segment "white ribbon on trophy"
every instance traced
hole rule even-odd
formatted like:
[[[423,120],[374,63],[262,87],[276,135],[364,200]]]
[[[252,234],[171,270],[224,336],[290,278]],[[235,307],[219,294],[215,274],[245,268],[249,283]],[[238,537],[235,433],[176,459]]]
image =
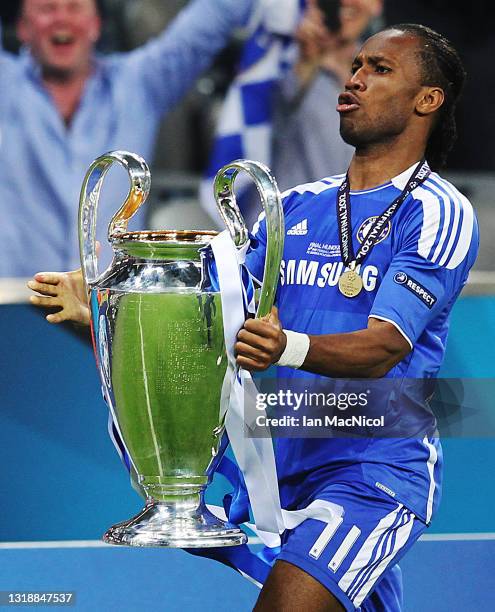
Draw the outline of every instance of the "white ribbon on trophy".
[[[246,394],[254,399],[258,391],[249,371],[238,368],[235,361],[234,346],[238,332],[244,324],[245,316],[243,300],[243,291],[240,267],[244,262],[249,242],[241,250],[237,249],[228,231],[224,231],[214,238],[210,244],[215,258],[221,295],[226,349],[228,358],[228,366],[223,385],[220,412],[221,420],[225,415],[225,427],[238,465],[243,474],[255,522],[256,532],[264,544],[272,548],[280,545],[280,535],[286,529],[293,529],[305,520],[311,518],[330,523],[343,514],[343,507],[324,500],[315,500],[304,509],[293,511],[288,511],[281,508],[276,466],[272,439],[268,427],[265,437],[251,437],[247,435],[246,428],[253,429],[254,422],[247,421],[244,408]],[[264,411],[257,410],[258,415],[265,415]]]

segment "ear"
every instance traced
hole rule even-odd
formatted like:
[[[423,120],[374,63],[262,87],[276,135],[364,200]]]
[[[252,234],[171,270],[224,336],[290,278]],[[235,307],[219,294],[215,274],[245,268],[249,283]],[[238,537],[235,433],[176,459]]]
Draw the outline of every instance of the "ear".
[[[98,14],[94,17],[91,29],[91,42],[96,43],[100,37],[102,25],[100,16]]]
[[[18,20],[16,24],[16,35],[18,39],[22,44],[27,45],[29,42],[29,36],[28,29],[25,18],[21,15]]]
[[[372,7],[371,13],[371,17],[373,18],[377,18],[381,16],[383,12],[384,6],[384,0],[374,0]]]
[[[423,87],[416,104],[415,110],[420,115],[429,115],[436,112],[441,107],[444,102],[445,96],[443,89],[436,87]]]

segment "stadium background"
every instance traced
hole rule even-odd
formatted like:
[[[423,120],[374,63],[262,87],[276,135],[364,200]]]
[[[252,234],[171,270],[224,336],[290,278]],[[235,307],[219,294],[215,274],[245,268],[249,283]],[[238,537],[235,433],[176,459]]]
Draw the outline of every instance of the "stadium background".
[[[77,590],[77,609],[100,610],[113,606],[121,610],[248,610],[256,597],[256,589],[231,571],[207,560],[192,558],[181,551],[139,550],[99,548],[94,544],[105,528],[137,511],[141,507],[106,433],[106,407],[101,398],[92,353],[71,327],[52,328],[27,304],[23,281],[0,281],[1,382],[0,441],[2,499],[0,517],[0,590]],[[388,1],[384,23],[413,21],[432,26],[449,36],[460,51],[470,76],[459,114],[460,138],[446,174],[475,203],[481,227],[481,252],[470,282],[454,310],[447,356],[442,373],[445,378],[480,379],[479,404],[470,408],[486,412],[487,427],[482,436],[466,437],[470,427],[457,424],[454,435],[444,440],[446,471],[444,497],[440,512],[426,536],[403,561],[407,611],[448,611],[486,609],[485,598],[495,566],[493,471],[495,444],[490,426],[495,348],[495,259],[493,194],[495,190],[495,69],[490,58],[495,57],[495,41],[487,18],[488,2],[455,3],[438,0]],[[172,228],[186,211],[193,226],[197,209],[195,194],[199,172],[205,163],[216,112],[235,65],[241,42],[240,38],[229,47],[162,127],[155,164],[150,225]],[[161,29],[185,1],[175,0],[106,0],[106,26],[101,45],[103,50],[130,49]],[[1,9],[6,47],[16,47],[9,23],[14,3],[3,1]],[[201,214],[195,221],[208,223]]]

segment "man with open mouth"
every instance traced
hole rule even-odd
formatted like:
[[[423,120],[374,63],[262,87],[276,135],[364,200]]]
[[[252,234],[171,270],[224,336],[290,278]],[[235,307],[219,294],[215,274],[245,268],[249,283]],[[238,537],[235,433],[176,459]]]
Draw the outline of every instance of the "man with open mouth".
[[[326,377],[352,382],[362,378],[362,390],[373,388],[370,379],[379,380],[383,393],[370,407],[383,415],[388,427],[347,439],[334,430],[316,439],[301,435],[276,439],[275,452],[282,507],[288,510],[305,510],[316,500],[339,504],[344,512],[328,523],[311,518],[283,533],[281,549],[267,578],[255,608],[256,612],[308,609],[314,612],[401,610],[401,580],[397,563],[429,525],[439,505],[442,479],[442,453],[434,416],[428,408],[428,392],[420,386],[436,376],[444,357],[451,309],[466,280],[478,250],[478,226],[470,202],[435,171],[443,166],[456,137],[455,110],[466,76],[457,52],[443,36],[421,25],[394,25],[368,39],[355,57],[349,77],[337,103],[342,139],[356,149],[347,173],[300,185],[283,193],[286,235],[276,307],[268,319],[248,319],[239,333],[236,348],[238,365],[255,373],[275,365],[283,385],[321,385]],[[261,216],[245,264],[255,279],[262,276],[266,242],[266,220]],[[402,389],[394,398],[396,380]]]
[[[0,49],[0,199],[2,203],[3,236],[0,261],[0,277],[31,276],[37,268],[61,270],[77,267],[79,258],[76,226],[79,190],[87,168],[101,152],[119,149],[131,150],[150,160],[161,119],[174,106],[227,42],[233,29],[246,24],[255,0],[196,0],[190,3],[161,35],[134,51],[105,57],[95,54],[95,46],[100,34],[101,20],[96,0],[21,0],[16,32],[24,47],[19,57]],[[123,195],[117,184],[105,194],[107,221]]]

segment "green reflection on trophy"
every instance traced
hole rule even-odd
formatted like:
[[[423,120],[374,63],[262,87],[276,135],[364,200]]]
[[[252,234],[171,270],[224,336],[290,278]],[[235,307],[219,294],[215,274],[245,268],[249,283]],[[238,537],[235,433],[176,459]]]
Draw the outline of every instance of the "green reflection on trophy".
[[[192,548],[240,545],[246,541],[246,536],[238,527],[216,517],[207,509],[203,498],[210,468],[216,457],[222,430],[219,414],[221,392],[227,366],[221,297],[214,276],[210,243],[216,233],[207,231],[127,231],[128,221],[146,199],[150,186],[150,172],[144,160],[131,153],[117,151],[101,156],[90,166],[82,187],[79,214],[79,234],[82,270],[91,301],[93,339],[98,369],[118,434],[124,445],[134,480],[146,496],[146,506],[137,516],[111,527],[103,538],[111,544]],[[247,172],[257,185],[266,214],[268,239],[264,279],[257,316],[264,316],[272,306],[277,283],[283,246],[283,217],[280,196],[275,182],[267,168],[255,162],[239,160],[225,167],[217,174],[214,196],[236,246],[242,248],[248,240],[248,233],[236,202],[233,189],[236,176],[242,171]],[[108,236],[114,252],[112,263],[104,273],[98,273],[95,240],[97,211],[101,187],[107,172],[115,162],[128,171],[131,186],[126,200],[109,225]]]

